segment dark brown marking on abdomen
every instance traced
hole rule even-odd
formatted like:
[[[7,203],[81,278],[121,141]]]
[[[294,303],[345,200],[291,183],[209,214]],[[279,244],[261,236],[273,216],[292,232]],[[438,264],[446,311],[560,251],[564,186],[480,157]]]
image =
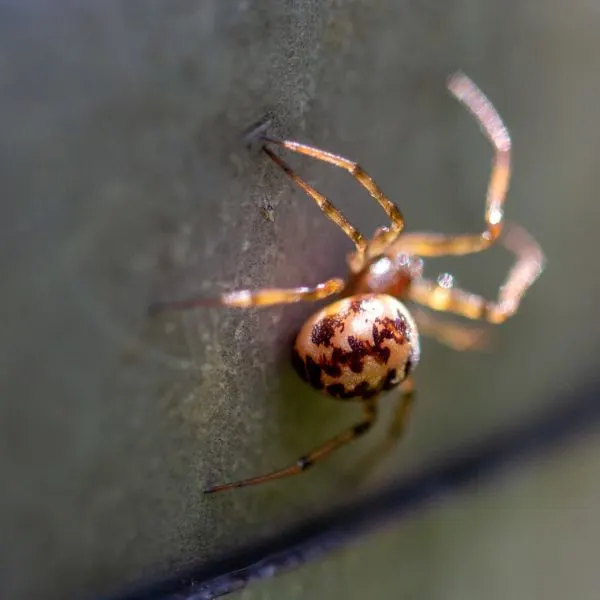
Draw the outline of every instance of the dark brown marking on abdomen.
[[[308,375],[308,379],[310,383],[314,388],[319,390],[323,389],[324,385],[321,378],[321,374],[322,370],[320,366],[309,356],[307,356],[306,361],[306,370]]]

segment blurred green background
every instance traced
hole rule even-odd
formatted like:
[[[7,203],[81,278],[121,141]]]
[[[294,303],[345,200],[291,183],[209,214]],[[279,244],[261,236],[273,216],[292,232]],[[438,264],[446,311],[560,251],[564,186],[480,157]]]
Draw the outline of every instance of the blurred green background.
[[[33,0],[5,0],[0,5],[0,177],[3,214],[0,224],[2,295],[0,458],[0,590],[3,598],[81,598],[109,592],[187,564],[210,559],[369,491],[465,444],[523,420],[597,375],[600,345],[597,231],[600,226],[599,184],[600,5],[589,0],[571,2],[338,0],[325,1],[175,0],[64,2],[53,5]],[[305,305],[259,311],[206,310],[148,320],[144,311],[151,300],[246,287],[308,285],[342,273],[350,242],[263,158],[244,149],[239,132],[269,112],[283,134],[359,160],[404,211],[410,230],[477,231],[481,226],[491,150],[470,117],[445,91],[446,76],[459,68],[470,74],[497,106],[513,135],[515,171],[506,216],[522,223],[542,242],[549,266],[513,321],[495,331],[492,353],[458,354],[425,339],[417,377],[419,399],[407,439],[379,462],[373,462],[395,400],[385,401],[384,417],[371,434],[299,478],[220,496],[202,497],[204,485],[282,467],[358,418],[361,409],[325,400],[298,381],[288,364],[289,339],[313,308]],[[240,593],[242,598],[409,597],[597,598],[598,577],[593,558],[600,547],[594,508],[598,499],[600,438],[591,437],[487,487],[468,493],[319,563]],[[385,222],[384,214],[345,172],[293,156],[290,160],[307,179],[332,198],[366,235]],[[482,255],[430,264],[430,275],[449,268],[464,287],[493,295],[511,260],[496,248]]]

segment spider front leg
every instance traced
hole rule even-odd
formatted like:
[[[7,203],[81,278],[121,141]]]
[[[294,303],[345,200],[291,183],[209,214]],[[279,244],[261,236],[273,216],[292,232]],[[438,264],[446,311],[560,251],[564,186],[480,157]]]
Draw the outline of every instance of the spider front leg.
[[[448,87],[450,91],[467,109],[475,117],[483,132],[493,146],[495,150],[487,193],[485,212],[485,229],[481,234],[453,235],[426,233],[405,234],[397,242],[394,252],[404,252],[425,257],[432,257],[446,255],[462,255],[478,252],[488,248],[499,238],[503,224],[503,206],[509,186],[511,169],[510,164],[511,142],[509,134],[500,116],[490,101],[476,85],[464,74],[458,73],[449,78]]]
[[[524,294],[535,281],[543,270],[545,259],[541,248],[525,229],[514,224],[509,224],[501,240],[503,245],[516,256],[516,260],[499,292],[498,298],[494,301],[488,301],[481,296],[453,287],[451,279],[436,282],[425,279],[415,280],[411,285],[410,298],[423,305],[438,311],[452,312],[471,319],[484,319],[494,324],[502,323],[516,312]]]
[[[267,474],[229,483],[217,485],[204,490],[206,494],[210,494],[237,488],[256,485],[301,473],[319,461],[324,459],[336,450],[365,434],[373,425],[377,416],[377,400],[375,398],[363,401],[364,416],[360,422],[344,431],[300,458],[291,466]]]
[[[215,298],[195,297],[182,300],[155,302],[150,306],[149,311],[152,315],[167,311],[173,311],[190,309],[200,307],[226,306],[235,308],[262,307],[306,301],[314,301],[326,298],[340,292],[344,287],[344,280],[337,278],[328,280],[313,287],[302,287],[282,289],[276,288],[265,288],[257,290],[239,290],[223,294]]]
[[[404,228],[405,220],[399,208],[388,198],[371,177],[362,168],[358,163],[332,153],[314,147],[290,140],[281,140],[262,135],[264,141],[300,154],[303,154],[347,170],[369,193],[381,206],[391,220],[391,225],[385,235],[387,243],[393,241]]]
[[[328,199],[296,174],[292,168],[282,159],[274,153],[268,147],[263,147],[263,151],[270,157],[272,161],[280,167],[292,181],[298,185],[303,191],[315,201],[323,213],[341,229],[354,243],[358,252],[361,253],[365,250],[367,243],[364,237]]]

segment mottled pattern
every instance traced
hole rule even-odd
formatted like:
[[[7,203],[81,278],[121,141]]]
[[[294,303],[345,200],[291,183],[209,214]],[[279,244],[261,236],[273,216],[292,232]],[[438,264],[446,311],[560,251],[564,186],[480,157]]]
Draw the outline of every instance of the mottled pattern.
[[[312,343],[318,346],[323,345],[327,347],[331,346],[331,340],[335,334],[336,329],[343,331],[344,327],[344,323],[342,319],[338,317],[333,316],[331,317],[325,317],[313,326],[312,330],[311,339]]]
[[[339,399],[367,399],[402,382],[419,361],[419,341],[415,323],[403,304],[391,296],[380,294],[365,294],[340,300],[316,313],[305,324],[299,333],[294,346],[292,362],[301,377],[315,388]]]

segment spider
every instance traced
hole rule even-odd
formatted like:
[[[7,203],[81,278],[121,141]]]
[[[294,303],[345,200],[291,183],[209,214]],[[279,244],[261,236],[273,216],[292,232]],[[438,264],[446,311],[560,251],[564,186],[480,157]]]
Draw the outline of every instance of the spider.
[[[260,307],[325,299],[336,295],[340,298],[313,314],[300,329],[293,347],[292,362],[299,375],[314,388],[335,399],[360,401],[364,411],[362,420],[300,458],[293,465],[263,475],[210,487],[204,493],[211,493],[258,484],[301,473],[336,450],[365,434],[376,421],[380,393],[398,386],[402,396],[398,406],[396,434],[402,433],[412,405],[414,386],[411,375],[420,361],[420,344],[417,324],[426,333],[435,333],[444,343],[463,350],[473,343],[473,336],[448,323],[437,324],[421,311],[411,314],[401,300],[411,300],[430,309],[452,313],[471,319],[500,324],[515,313],[524,294],[541,273],[545,260],[541,248],[523,228],[512,223],[504,227],[503,206],[509,185],[511,140],[508,132],[495,108],[479,88],[460,71],[448,79],[449,91],[474,117],[493,146],[494,155],[485,208],[485,227],[482,233],[459,235],[424,233],[404,233],[405,222],[402,213],[358,163],[320,149],[294,141],[278,139],[260,134],[262,151],[287,174],[354,243],[355,249],[348,257],[348,279],[332,278],[313,287],[281,289],[238,290],[212,298],[200,298],[154,303],[152,312],[187,309],[201,306]],[[386,212],[392,224],[377,229],[371,239],[366,239],[327,198],[299,177],[283,159],[272,150],[274,146],[321,160],[346,170],[361,184]],[[515,262],[499,292],[497,299],[492,301],[458,288],[448,273],[432,281],[423,277],[423,258],[476,253],[488,249],[498,240],[515,256]]]

